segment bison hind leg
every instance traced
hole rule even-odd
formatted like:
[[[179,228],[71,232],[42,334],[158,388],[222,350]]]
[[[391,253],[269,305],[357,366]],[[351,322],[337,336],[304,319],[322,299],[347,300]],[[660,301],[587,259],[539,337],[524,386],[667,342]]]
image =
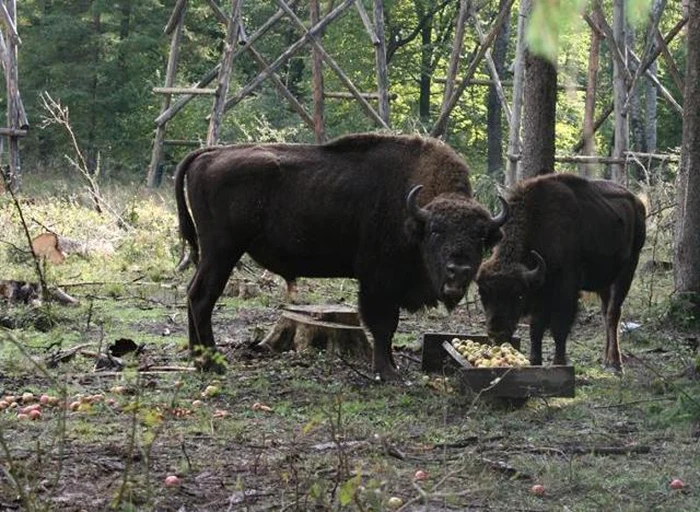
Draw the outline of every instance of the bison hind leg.
[[[224,363],[221,356],[217,354],[213,335],[212,322],[212,315],[215,304],[222,293],[235,264],[242,255],[229,252],[218,251],[214,253],[202,252],[202,257],[188,288],[188,307],[189,341],[191,353],[198,367],[204,370],[222,372]]]
[[[603,312],[606,329],[606,339],[605,366],[618,373],[622,373],[622,361],[620,352],[618,331],[622,305],[629,291],[636,267],[638,258],[634,258],[623,270],[608,289],[601,292],[600,294],[604,309]]]

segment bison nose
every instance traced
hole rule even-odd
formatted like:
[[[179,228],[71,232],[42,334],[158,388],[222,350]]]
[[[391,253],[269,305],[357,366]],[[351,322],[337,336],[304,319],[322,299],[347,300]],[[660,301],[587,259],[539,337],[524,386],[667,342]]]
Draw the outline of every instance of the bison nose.
[[[459,264],[451,262],[446,265],[448,279],[453,280],[460,280],[464,279],[470,275],[471,269],[471,265]]]

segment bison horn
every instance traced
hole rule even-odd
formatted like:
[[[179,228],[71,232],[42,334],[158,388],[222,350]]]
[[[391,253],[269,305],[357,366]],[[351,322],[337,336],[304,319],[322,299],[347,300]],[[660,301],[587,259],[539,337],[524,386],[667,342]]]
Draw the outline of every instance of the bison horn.
[[[546,262],[538,252],[532,250],[530,253],[535,260],[536,264],[535,268],[523,271],[523,277],[525,281],[531,284],[541,285],[544,281],[546,270]]]
[[[492,221],[496,227],[500,227],[508,220],[510,213],[509,206],[507,202],[503,197],[499,195],[498,198],[501,203],[501,210],[496,216],[492,217]]]
[[[417,185],[408,193],[406,201],[408,212],[415,218],[422,223],[427,222],[430,217],[430,213],[425,209],[417,205],[416,200],[418,194],[423,187],[422,185]]]

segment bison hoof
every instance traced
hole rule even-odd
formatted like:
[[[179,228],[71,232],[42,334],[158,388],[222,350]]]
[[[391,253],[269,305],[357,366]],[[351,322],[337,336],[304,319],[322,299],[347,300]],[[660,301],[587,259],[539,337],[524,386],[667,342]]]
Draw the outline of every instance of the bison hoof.
[[[379,382],[397,382],[401,381],[401,376],[392,366],[388,366],[381,370],[375,370],[375,380]]]

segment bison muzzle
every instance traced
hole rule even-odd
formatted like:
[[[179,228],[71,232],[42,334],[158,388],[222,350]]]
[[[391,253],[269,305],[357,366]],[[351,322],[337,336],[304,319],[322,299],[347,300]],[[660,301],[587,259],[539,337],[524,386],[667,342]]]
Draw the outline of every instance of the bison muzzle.
[[[211,319],[213,308],[236,262],[246,252],[262,266],[292,282],[296,277],[351,277],[359,281],[359,312],[374,341],[374,370],[383,380],[397,377],[390,344],[398,323],[400,308],[412,310],[442,302],[451,309],[462,299],[480,264],[484,249],[497,242],[506,212],[494,217],[472,197],[467,165],[450,147],[436,140],[414,136],[359,134],[340,138],[322,145],[288,144],[249,144],[204,148],[187,155],[176,169],[175,182],[180,232],[190,246],[197,268],[188,289],[189,342],[192,352],[215,350]],[[211,367],[211,357],[202,363]]]

